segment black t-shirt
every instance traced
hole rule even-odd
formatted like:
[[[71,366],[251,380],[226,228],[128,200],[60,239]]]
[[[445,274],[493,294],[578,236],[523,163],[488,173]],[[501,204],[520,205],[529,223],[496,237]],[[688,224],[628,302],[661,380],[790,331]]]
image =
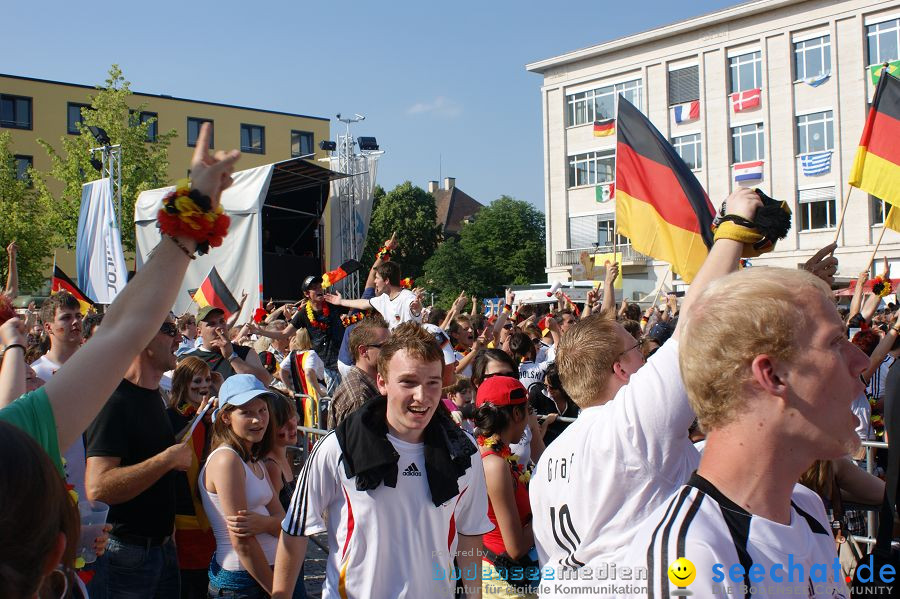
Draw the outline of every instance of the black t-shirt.
[[[120,466],[124,467],[138,464],[160,453],[175,443],[174,433],[158,389],[144,389],[124,379],[85,433],[87,450],[86,457],[117,457],[121,459]],[[113,524],[112,535],[124,534],[151,537],[160,537],[172,534],[174,525],[176,500],[176,473],[170,470],[148,489],[131,500],[121,504],[110,506],[108,522]]]
[[[338,356],[343,337],[344,329],[340,319],[340,314],[344,312],[338,308],[329,305],[328,328],[324,329],[310,325],[305,309],[297,311],[290,323],[297,330],[304,328],[309,332],[312,347],[324,362],[326,369],[336,370]]]
[[[533,383],[529,389],[529,401],[539,415],[558,414],[563,417],[575,418],[579,415],[580,410],[576,404],[570,399],[567,400],[567,404],[565,410],[560,414],[555,401],[550,397],[544,394],[545,386],[541,383]],[[557,420],[552,423],[548,426],[543,439],[546,445],[554,440],[568,427],[570,423]]]
[[[220,373],[224,380],[235,374],[235,372],[229,361],[218,351],[210,351],[200,347],[196,348],[181,355],[179,360],[189,356],[197,357],[206,362],[212,371]],[[233,344],[233,350],[241,359],[246,360],[251,348]]]

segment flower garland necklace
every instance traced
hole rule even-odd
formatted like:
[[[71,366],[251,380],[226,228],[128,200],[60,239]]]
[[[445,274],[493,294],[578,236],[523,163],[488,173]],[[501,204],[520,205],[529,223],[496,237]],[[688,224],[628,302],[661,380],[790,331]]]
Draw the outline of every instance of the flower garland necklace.
[[[487,437],[480,435],[477,438],[478,445],[487,449],[505,460],[509,465],[511,470],[518,480],[525,485],[528,485],[532,474],[531,469],[527,469],[524,465],[518,463],[518,456],[512,453],[508,446],[504,445],[500,440],[498,435],[494,435]]]
[[[321,330],[327,330],[330,312],[330,310],[327,302],[323,302],[322,307],[321,319],[314,313],[311,302],[307,302],[306,307],[306,315],[311,326]]]

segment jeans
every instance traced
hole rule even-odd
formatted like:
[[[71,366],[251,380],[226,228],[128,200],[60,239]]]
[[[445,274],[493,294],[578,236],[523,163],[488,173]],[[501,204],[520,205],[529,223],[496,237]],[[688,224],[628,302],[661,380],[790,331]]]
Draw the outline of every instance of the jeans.
[[[207,589],[207,598],[242,599],[264,599],[270,597],[246,570],[230,571],[223,570],[213,557],[209,570],[209,581]],[[293,592],[292,599],[306,599],[303,566]]]
[[[110,536],[105,556],[108,576],[107,595],[112,598],[120,599],[170,599],[179,597],[180,591],[179,571],[175,545],[171,539],[161,546],[147,547],[122,543],[115,536]]]

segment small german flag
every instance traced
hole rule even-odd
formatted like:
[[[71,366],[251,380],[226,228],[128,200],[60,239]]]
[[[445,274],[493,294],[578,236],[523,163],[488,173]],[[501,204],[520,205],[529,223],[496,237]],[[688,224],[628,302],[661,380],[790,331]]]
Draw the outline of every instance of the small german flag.
[[[68,276],[61,270],[59,266],[54,265],[54,270],[51,282],[51,295],[61,291],[65,291],[71,294],[78,300],[80,306],[80,310],[83,316],[92,308],[96,308],[96,304],[86,296]]]
[[[362,264],[355,260],[351,259],[346,261],[339,267],[322,275],[322,288],[325,289],[331,286],[350,275],[362,269]]]
[[[240,306],[217,271],[213,266],[208,275],[199,288],[192,297],[199,307],[212,306],[222,309],[226,318],[237,311]]]
[[[889,73],[880,78],[855,157],[848,183],[893,205],[900,206],[900,146],[896,143],[900,135],[900,81]]]
[[[593,135],[596,137],[604,137],[612,135],[615,133],[616,127],[615,119],[610,118],[610,119],[599,120],[594,122],[593,127]]]

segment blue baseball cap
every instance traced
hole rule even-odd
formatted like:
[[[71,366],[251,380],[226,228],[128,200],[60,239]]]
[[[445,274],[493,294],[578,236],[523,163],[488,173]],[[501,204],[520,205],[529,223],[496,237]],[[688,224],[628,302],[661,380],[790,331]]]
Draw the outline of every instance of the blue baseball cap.
[[[241,406],[259,397],[266,399],[273,399],[275,394],[253,375],[249,374],[235,374],[225,380],[219,391],[219,404],[212,416],[213,421],[226,405]]]

